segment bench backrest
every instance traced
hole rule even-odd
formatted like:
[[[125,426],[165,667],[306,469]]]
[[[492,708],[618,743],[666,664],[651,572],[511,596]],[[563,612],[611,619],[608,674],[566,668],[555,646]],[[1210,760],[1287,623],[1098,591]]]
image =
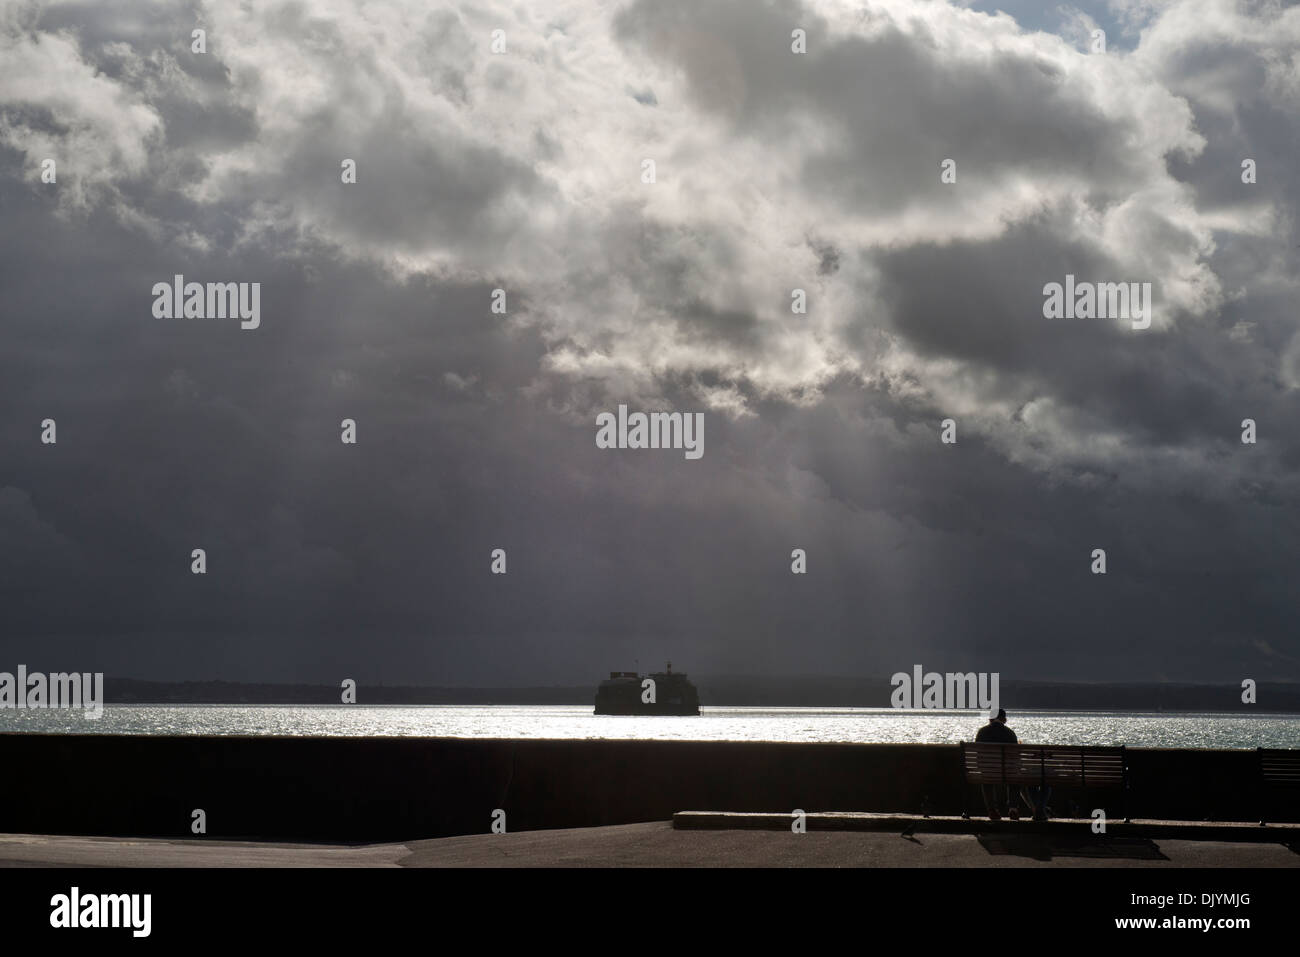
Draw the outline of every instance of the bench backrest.
[[[1047,785],[1103,788],[1124,786],[1126,778],[1124,747],[1059,746],[962,742],[963,766],[967,782],[975,784]]]
[[[1271,786],[1300,786],[1300,750],[1286,749],[1268,749],[1258,749],[1261,774],[1265,782]]]

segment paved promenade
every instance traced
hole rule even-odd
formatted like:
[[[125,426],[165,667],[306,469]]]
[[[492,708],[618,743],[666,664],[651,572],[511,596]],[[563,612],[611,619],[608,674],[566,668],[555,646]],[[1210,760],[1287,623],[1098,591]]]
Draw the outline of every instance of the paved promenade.
[[[669,821],[606,827],[477,835],[358,847],[207,840],[132,839],[0,834],[0,866],[91,867],[154,866],[171,867],[1003,867],[1300,867],[1300,828],[1270,828],[1264,833],[1226,826],[1137,823],[1124,834],[1092,835],[1083,822],[1053,822],[1031,828],[989,827],[989,822],[963,822],[878,815],[850,827],[824,828],[814,818],[807,833],[792,834],[783,815],[781,830],[747,822],[742,827],[700,826],[675,827]]]

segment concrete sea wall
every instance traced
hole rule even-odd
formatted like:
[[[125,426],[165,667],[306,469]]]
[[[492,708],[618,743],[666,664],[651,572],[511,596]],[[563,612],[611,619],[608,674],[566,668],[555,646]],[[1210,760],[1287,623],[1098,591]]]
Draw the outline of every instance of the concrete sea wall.
[[[667,819],[680,810],[779,811],[877,811],[961,813],[964,801],[959,749],[951,745],[416,738],[47,735],[0,733],[0,765],[8,773],[0,795],[0,832],[191,837],[192,810],[205,810],[208,838],[257,838],[290,841],[371,842],[488,832],[496,809],[505,810],[508,830],[594,826]],[[1131,749],[1128,811],[1135,817],[1187,820],[1259,820],[1261,795],[1254,751]],[[1101,805],[1112,818],[1120,814],[1119,796],[1113,792],[1058,794],[1052,802],[1055,813],[1065,815],[1074,799],[1083,815]],[[1300,821],[1300,789],[1270,800],[1270,820]]]

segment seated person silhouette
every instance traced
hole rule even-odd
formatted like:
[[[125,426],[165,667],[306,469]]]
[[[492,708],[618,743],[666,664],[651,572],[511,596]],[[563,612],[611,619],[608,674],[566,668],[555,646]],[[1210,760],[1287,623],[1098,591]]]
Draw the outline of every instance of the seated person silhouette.
[[[1013,820],[1018,818],[1018,809],[1011,804],[1010,786],[1002,784],[993,785],[981,784],[981,790],[990,820],[1000,820],[1003,815],[1000,808],[1006,808]],[[996,715],[990,718],[988,723],[978,731],[975,739],[977,743],[992,743],[1015,744],[1019,742],[1015,732],[1006,725],[1006,713],[1004,709],[999,709]]]
[[[980,785],[990,820],[1001,820],[1000,807],[1005,807],[1011,820],[1019,820],[1019,810],[1012,802],[1009,785]],[[1007,726],[1005,709],[999,709],[998,713],[976,734],[976,743],[992,743],[1015,744],[1019,743],[1015,732]],[[1023,786],[1020,795],[1030,810],[1035,821],[1048,821],[1046,809],[1051,792],[1051,786]]]

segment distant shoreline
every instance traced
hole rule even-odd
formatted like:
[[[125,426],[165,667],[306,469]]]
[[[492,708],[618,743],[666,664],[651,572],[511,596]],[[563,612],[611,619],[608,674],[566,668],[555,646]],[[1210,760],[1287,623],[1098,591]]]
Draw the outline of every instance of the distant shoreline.
[[[1002,680],[1001,702],[1006,709],[1101,712],[1300,713],[1300,683],[1259,683],[1256,704],[1244,704],[1237,684],[1176,684],[1170,683],[1088,684]],[[768,707],[889,708],[891,686],[887,680],[803,677],[783,678],[694,676],[703,707]],[[163,682],[105,677],[106,704],[166,705],[171,704],[290,705],[342,703],[339,688],[327,685],[209,681]],[[473,688],[376,685],[358,684],[358,704],[393,705],[583,705],[593,702],[597,684],[547,687]]]

